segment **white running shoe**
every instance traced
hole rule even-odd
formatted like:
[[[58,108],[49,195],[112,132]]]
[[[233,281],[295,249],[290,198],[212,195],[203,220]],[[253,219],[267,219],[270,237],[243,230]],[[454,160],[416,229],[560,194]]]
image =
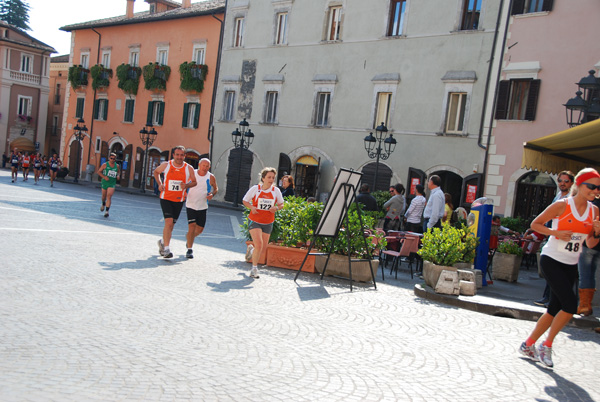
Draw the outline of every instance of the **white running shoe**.
[[[252,257],[254,249],[254,247],[251,243],[250,245],[248,245],[247,251],[245,257],[246,262],[250,262],[252,261]]]
[[[258,268],[257,267],[253,267],[251,270],[250,277],[254,278],[258,278],[260,277],[258,272]]]
[[[538,348],[538,351],[539,359],[542,363],[548,367],[553,367],[552,354],[552,349],[553,348],[545,346],[542,342]]]
[[[535,344],[532,345],[528,347],[524,341],[520,346],[519,351],[522,355],[531,359],[535,361],[539,361],[539,358]]]
[[[162,239],[159,239],[158,242],[159,254],[162,256],[164,256],[164,252],[165,250],[164,245]]]

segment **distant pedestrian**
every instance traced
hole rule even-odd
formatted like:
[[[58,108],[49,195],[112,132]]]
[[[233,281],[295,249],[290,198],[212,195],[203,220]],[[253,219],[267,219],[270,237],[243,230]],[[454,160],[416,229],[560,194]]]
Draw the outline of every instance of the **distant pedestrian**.
[[[386,211],[386,215],[384,221],[384,229],[386,232],[390,230],[399,230],[404,212],[406,203],[404,197],[405,189],[403,185],[399,183],[390,187],[390,192],[391,198],[384,203],[383,207]]]
[[[49,161],[48,163],[50,170],[50,175],[51,187],[53,187],[54,182],[56,178],[58,170],[62,164],[62,162],[58,157],[56,153],[55,153]]]
[[[198,169],[194,171],[197,185],[189,189],[186,201],[186,208],[188,224],[188,231],[186,235],[186,248],[187,246],[186,258],[193,258],[193,247],[194,239],[203,232],[206,222],[208,203],[218,193],[218,188],[215,176],[209,172],[211,166],[211,162],[208,158],[204,158],[199,161]]]
[[[33,163],[34,175],[34,179],[35,185],[37,185],[39,181],[42,170],[42,157],[40,153],[38,153],[34,156]]]
[[[600,193],[600,175],[595,169],[587,168],[580,171],[575,178],[576,195],[555,202],[546,208],[531,224],[531,229],[541,234],[549,236],[548,241],[541,251],[540,267],[551,290],[550,299],[547,310],[538,320],[534,329],[519,349],[520,353],[534,360],[538,360],[548,367],[553,367],[552,354],[553,340],[577,311],[577,297],[574,291],[577,274],[577,264],[583,248],[581,244],[585,241],[589,247],[595,247],[600,237],[599,208],[591,203]],[[535,342],[549,329],[546,340],[536,349]],[[552,228],[548,228],[545,223],[552,220]]]
[[[10,158],[11,168],[11,175],[12,183],[16,183],[18,176],[18,170],[20,161],[20,157],[17,148],[15,148],[11,154]]]
[[[176,146],[173,151],[173,160],[162,162],[154,171],[154,177],[160,192],[160,203],[164,219],[163,237],[158,242],[159,254],[166,259],[173,258],[173,254],[170,249],[170,242],[174,225],[179,217],[186,195],[186,189],[194,187],[197,183],[193,167],[184,161],[185,155],[185,146]],[[160,178],[163,173],[164,179]]]
[[[359,193],[356,197],[356,202],[361,203],[366,211],[378,211],[379,209],[378,204],[377,206],[377,201],[374,196],[370,193],[369,184],[363,183],[360,188]]]
[[[454,210],[454,207],[452,202],[452,198],[451,194],[447,193],[444,193],[445,204],[444,209],[444,215],[442,221],[444,223],[451,223],[452,218],[452,214]]]
[[[32,162],[32,158],[29,152],[25,152],[21,160],[22,167],[23,181],[27,181],[31,163]]]
[[[426,200],[424,196],[424,189],[423,185],[419,184],[415,186],[416,196],[412,200],[406,213],[407,230],[412,232],[421,233],[423,232],[422,217],[423,211],[426,204]]]
[[[48,169],[48,159],[45,154],[42,157],[42,165],[41,180],[45,180],[44,179]]]
[[[243,201],[244,206],[250,210],[248,217],[248,228],[252,239],[253,245],[248,246],[247,255],[247,260],[251,259],[252,265],[250,276],[254,278],[259,278],[258,267],[258,262],[262,254],[267,247],[275,218],[275,212],[282,208],[284,202],[280,189],[273,184],[276,178],[277,172],[275,168],[267,167],[260,172],[260,184],[252,186],[244,196]]]
[[[117,156],[114,152],[109,155],[109,160],[100,166],[97,173],[101,179],[101,188],[102,194],[101,198],[102,204],[99,211],[105,211],[104,216],[105,218],[109,217],[109,212],[111,205],[111,201],[115,190],[117,178],[120,172],[120,168],[116,161]]]
[[[429,200],[428,200],[423,213],[424,221],[424,231],[436,227],[441,229],[441,221],[444,215],[445,207],[445,197],[441,187],[441,178],[436,175],[431,175],[428,181],[428,187],[430,190]]]

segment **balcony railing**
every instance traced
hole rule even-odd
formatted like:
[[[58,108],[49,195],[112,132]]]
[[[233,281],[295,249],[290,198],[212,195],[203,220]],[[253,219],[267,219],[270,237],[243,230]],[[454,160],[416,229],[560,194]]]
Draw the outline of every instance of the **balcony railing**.
[[[41,82],[41,77],[39,76],[27,73],[20,72],[14,71],[10,71],[10,78],[14,80],[39,85]]]

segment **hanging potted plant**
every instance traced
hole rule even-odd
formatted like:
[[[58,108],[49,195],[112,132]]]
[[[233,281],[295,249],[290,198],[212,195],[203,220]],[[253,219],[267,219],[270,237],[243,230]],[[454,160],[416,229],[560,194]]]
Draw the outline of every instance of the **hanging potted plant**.
[[[88,82],[88,74],[91,70],[86,69],[81,65],[76,65],[69,67],[68,74],[68,78],[67,76],[68,81],[71,85],[74,90],[87,86]]]
[[[105,68],[102,64],[94,65],[90,70],[90,74],[92,78],[92,89],[103,89],[108,87],[110,83],[109,78],[112,78],[113,74],[112,69]]]
[[[516,282],[517,280],[524,252],[521,246],[512,240],[506,240],[501,242],[500,242],[494,255],[492,263],[492,278],[495,280],[502,280],[510,282]]]
[[[138,91],[139,86],[140,78],[142,71],[140,67],[135,67],[128,64],[123,63],[117,67],[116,72],[118,83],[118,87],[128,94],[136,95]]]
[[[203,64],[197,64],[194,62],[184,62],[179,66],[180,78],[180,89],[184,91],[194,91],[199,93],[203,91],[204,87],[204,83],[207,75],[208,70],[208,66]]]
[[[145,89],[149,90],[158,91],[166,91],[166,83],[170,77],[171,69],[169,66],[151,62],[149,64],[143,67],[143,75],[145,83]]]

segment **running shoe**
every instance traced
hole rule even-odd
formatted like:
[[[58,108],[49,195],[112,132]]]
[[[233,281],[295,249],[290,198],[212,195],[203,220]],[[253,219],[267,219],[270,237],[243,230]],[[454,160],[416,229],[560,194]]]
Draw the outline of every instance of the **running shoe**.
[[[158,242],[159,254],[162,256],[164,256],[164,250],[165,252],[164,245],[162,239],[159,239]]]
[[[246,262],[250,262],[252,261],[252,257],[254,249],[254,246],[250,244],[251,245],[248,245],[247,251],[245,257]]]
[[[258,278],[260,277],[258,272],[258,268],[257,267],[253,267],[251,270],[250,277],[254,278]]]
[[[104,211],[105,207],[105,205],[103,205],[100,207],[100,211]]]
[[[522,355],[531,359],[535,361],[539,360],[538,354],[536,349],[535,344],[532,345],[528,347],[524,341],[520,346],[519,351]]]
[[[173,258],[173,253],[169,250],[165,250],[163,255],[164,259],[169,259]]]
[[[553,367],[552,354],[552,349],[553,348],[545,346],[543,343],[539,346],[538,351],[539,359],[542,363],[548,367]]]
[[[109,212],[107,212],[109,211],[105,212],[104,216],[105,218],[109,217]]]
[[[190,259],[194,258],[193,254],[193,250],[192,249],[188,249],[186,253],[186,258]]]

